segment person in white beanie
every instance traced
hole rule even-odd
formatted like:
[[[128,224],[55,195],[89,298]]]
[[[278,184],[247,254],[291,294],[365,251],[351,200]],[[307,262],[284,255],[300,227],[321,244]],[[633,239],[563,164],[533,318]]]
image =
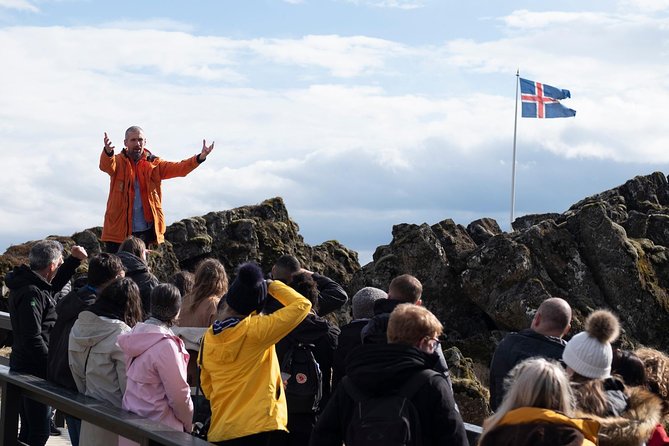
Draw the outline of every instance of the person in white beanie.
[[[661,417],[659,399],[646,390],[639,387],[627,387],[619,377],[610,375],[613,356],[611,344],[620,334],[620,323],[614,314],[606,310],[597,310],[589,315],[585,322],[585,331],[576,335],[567,343],[562,358],[572,383],[576,399],[577,416],[593,418],[601,424],[598,437],[600,446],[622,446],[643,445],[649,438]]]

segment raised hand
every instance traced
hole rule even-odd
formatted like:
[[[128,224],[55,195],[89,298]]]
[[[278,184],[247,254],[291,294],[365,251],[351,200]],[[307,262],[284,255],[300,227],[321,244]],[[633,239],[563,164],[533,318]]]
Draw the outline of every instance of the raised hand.
[[[204,161],[209,154],[213,151],[215,142],[213,140],[210,146],[206,146],[206,141],[207,140],[203,139],[203,144],[201,152],[199,155],[199,160]]]
[[[104,134],[104,148],[105,152],[113,154],[115,148],[116,147],[112,145],[111,141],[108,137],[107,133],[105,131]]]
[[[72,247],[71,251],[71,255],[76,258],[80,260],[85,260],[88,256],[86,251],[85,248],[84,248],[80,246],[76,245]]]

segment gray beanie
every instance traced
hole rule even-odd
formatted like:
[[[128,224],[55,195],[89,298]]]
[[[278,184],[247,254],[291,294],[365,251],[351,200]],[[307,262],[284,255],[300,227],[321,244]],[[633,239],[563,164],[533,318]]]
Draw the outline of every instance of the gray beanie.
[[[374,315],[374,301],[387,298],[387,293],[380,289],[372,287],[365,287],[358,291],[352,298],[352,308],[353,318],[356,319],[372,318]]]

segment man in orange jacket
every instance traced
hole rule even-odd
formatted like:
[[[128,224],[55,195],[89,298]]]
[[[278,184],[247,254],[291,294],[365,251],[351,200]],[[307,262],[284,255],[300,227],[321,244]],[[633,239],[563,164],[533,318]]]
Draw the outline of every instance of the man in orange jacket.
[[[204,139],[201,152],[196,155],[179,162],[165,161],[152,154],[146,147],[146,140],[143,130],[136,125],[126,129],[124,142],[125,148],[118,154],[113,153],[115,149],[105,131],[104,138],[104,147],[100,157],[100,169],[110,175],[110,190],[105,215],[101,240],[105,242],[107,251],[115,253],[123,240],[130,234],[140,238],[148,245],[163,243],[166,228],[162,206],[161,180],[187,175],[205,160],[214,147],[214,143],[208,146]]]

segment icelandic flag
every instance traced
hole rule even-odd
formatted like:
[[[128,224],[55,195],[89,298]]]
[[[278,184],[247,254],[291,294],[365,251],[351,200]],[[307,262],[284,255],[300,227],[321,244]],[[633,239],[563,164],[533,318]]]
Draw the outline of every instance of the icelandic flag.
[[[562,105],[558,100],[563,99],[570,98],[570,94],[569,90],[560,89],[537,82],[520,78],[520,83],[522,107],[522,117],[527,118],[552,118],[571,117],[575,116],[576,111]]]

